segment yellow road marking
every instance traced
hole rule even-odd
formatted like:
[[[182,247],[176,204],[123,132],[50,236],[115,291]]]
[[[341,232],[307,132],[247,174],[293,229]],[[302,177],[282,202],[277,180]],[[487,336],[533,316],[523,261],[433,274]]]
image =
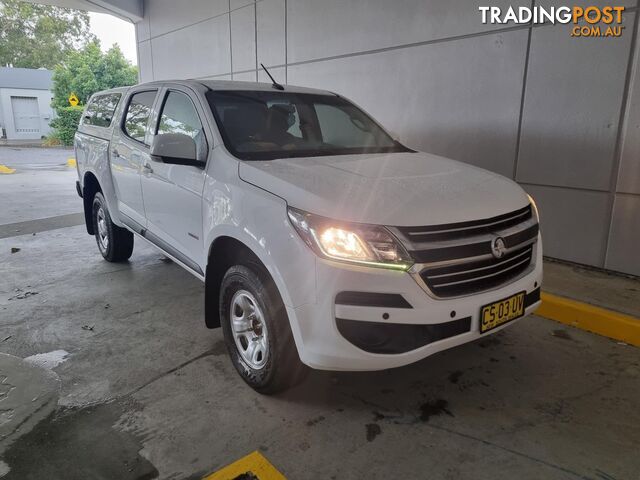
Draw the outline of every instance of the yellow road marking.
[[[548,293],[541,293],[542,303],[536,312],[537,315],[608,337],[636,346],[640,346],[640,319],[634,317]]]
[[[69,158],[66,163],[68,167],[76,167],[77,163],[75,158]]]
[[[0,164],[0,174],[11,174],[15,172],[15,169],[10,168],[4,165]]]
[[[211,474],[202,480],[232,480],[246,473],[251,473],[260,480],[286,480],[284,476],[262,455],[257,450],[225,467],[218,471]]]

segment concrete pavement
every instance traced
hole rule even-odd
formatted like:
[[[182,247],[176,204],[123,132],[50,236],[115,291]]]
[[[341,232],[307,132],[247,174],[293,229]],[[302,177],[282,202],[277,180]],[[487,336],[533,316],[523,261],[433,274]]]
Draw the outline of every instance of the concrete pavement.
[[[41,230],[36,235],[13,232],[0,241],[0,352],[23,358],[45,353],[56,360],[49,365],[62,381],[56,411],[0,451],[0,479],[198,479],[257,449],[289,479],[492,479],[638,479],[640,435],[640,349],[532,316],[489,338],[438,354],[411,366],[383,372],[357,373],[313,372],[300,387],[275,397],[262,397],[246,387],[230,364],[220,330],[206,330],[203,318],[203,284],[137,238],[131,262],[111,265],[101,258],[94,241],[81,225]],[[17,174],[0,176],[0,200],[10,214],[0,212],[0,224],[41,219],[82,210],[68,171],[52,169],[46,176],[55,187],[46,205],[36,199],[43,194],[42,177],[23,174],[21,195],[4,193]]]
[[[82,207],[75,189],[75,182],[77,178],[76,170],[65,165],[68,159],[74,157],[73,149],[56,149],[13,147],[0,147],[0,165],[5,165],[16,172],[9,174],[0,174],[0,225],[80,212]]]

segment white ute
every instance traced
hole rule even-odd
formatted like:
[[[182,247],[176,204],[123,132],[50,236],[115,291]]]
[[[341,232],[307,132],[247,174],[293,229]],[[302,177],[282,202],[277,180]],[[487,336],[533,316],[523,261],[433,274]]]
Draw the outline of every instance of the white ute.
[[[260,393],[274,393],[296,384],[308,367],[327,370],[377,370],[406,365],[440,351],[489,335],[533,311],[539,305],[542,274],[542,248],[536,205],[514,181],[466,164],[409,149],[392,138],[376,121],[346,99],[331,92],[273,84],[213,81],[165,81],[100,92],[90,98],[75,138],[79,194],[83,198],[87,232],[95,236],[102,256],[110,262],[126,261],[132,255],[134,235],[146,240],[205,283],[205,323],[210,328],[221,326],[232,362],[244,380]]]

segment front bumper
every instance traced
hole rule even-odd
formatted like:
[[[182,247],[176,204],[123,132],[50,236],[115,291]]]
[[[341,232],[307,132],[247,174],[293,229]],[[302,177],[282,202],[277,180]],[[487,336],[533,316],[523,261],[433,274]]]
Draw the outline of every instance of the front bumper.
[[[439,299],[427,294],[409,273],[382,269],[356,266],[316,259],[316,303],[287,308],[301,360],[310,367],[318,369],[359,371],[388,369],[412,363],[440,351],[478,339],[496,332],[516,322],[510,322],[483,334],[479,332],[480,307],[522,291],[526,291],[525,316],[532,313],[539,305],[539,291],[542,281],[542,256],[541,239],[539,235],[531,268],[517,279],[498,288],[472,295],[448,299]],[[362,331],[368,325],[375,327],[391,325],[387,332],[405,332],[397,353],[379,353],[358,348],[347,330]],[[383,294],[384,301],[378,302],[386,306],[365,306],[352,304],[336,304],[336,295],[345,292],[365,292]],[[411,308],[404,305],[400,299],[404,299]],[[356,322],[363,322],[360,328]]]

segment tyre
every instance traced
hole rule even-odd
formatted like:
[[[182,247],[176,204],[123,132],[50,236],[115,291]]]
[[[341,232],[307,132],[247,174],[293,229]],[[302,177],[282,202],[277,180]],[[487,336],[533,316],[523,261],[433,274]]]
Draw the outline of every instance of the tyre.
[[[220,288],[220,318],[224,337],[233,365],[246,383],[259,393],[272,394],[288,389],[301,381],[307,372],[307,367],[300,361],[291,330],[286,310],[273,281],[261,266],[253,264],[232,266],[225,274]]]
[[[112,221],[107,206],[106,202],[101,192],[97,192],[94,197],[92,210],[93,226],[98,247],[103,257],[110,262],[120,262],[128,260],[131,256],[133,251],[134,241],[133,234],[127,230],[116,225]]]

